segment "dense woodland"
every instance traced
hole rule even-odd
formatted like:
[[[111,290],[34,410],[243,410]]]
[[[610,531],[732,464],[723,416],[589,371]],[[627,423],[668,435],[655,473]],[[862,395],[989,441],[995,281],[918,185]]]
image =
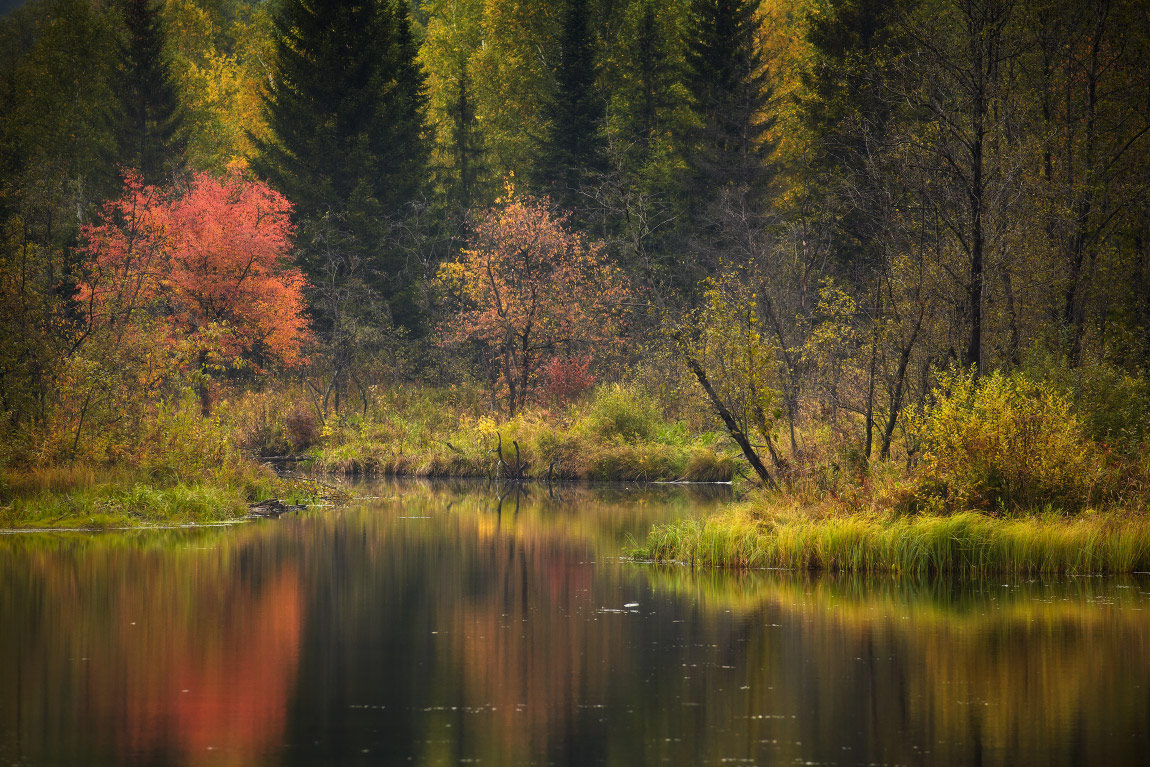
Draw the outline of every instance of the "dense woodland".
[[[381,386],[472,389],[499,419],[535,406],[576,401],[596,383],[629,382],[672,410],[691,400],[766,485],[784,480],[820,456],[862,467],[890,459],[911,464],[947,439],[938,418],[923,426],[923,408],[956,391],[969,401],[964,413],[1041,425],[1068,407],[1094,446],[1123,455],[1145,455],[1150,359],[1150,5],[1136,0],[434,0],[31,0],[0,20],[0,404],[7,464],[121,458],[150,413],[188,395],[207,417],[227,392],[295,385],[322,425],[356,413]],[[994,443],[1007,453],[1037,442]]]

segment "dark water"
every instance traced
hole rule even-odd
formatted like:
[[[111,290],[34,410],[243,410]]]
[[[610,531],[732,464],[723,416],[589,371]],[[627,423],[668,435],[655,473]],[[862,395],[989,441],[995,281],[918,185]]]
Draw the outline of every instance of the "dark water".
[[[223,529],[121,534],[0,536],[0,764],[402,764],[438,765],[1147,764],[1150,760],[1150,578],[956,583],[758,573],[743,575],[648,567],[619,560],[619,545],[657,521],[701,513],[722,499],[670,490],[649,493],[567,489],[557,502],[538,490],[498,507],[486,490],[403,485],[378,488],[383,498],[363,506]]]

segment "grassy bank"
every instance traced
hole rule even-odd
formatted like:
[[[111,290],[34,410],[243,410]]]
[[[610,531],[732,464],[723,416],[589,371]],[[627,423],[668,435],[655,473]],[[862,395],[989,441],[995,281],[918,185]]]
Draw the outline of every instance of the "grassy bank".
[[[79,457],[64,459],[52,454],[0,467],[0,528],[98,528],[211,523],[243,517],[250,502],[274,497],[290,502],[308,502],[320,494],[313,484],[281,479],[236,445],[232,424],[218,417],[202,418],[194,401],[157,407],[140,424],[138,431],[128,436],[108,434]]]
[[[0,528],[46,528],[65,527],[102,528],[165,524],[200,524],[237,518],[245,512],[249,497],[260,494],[252,488],[205,482],[158,482],[149,476],[125,471],[109,472],[88,467],[68,467],[8,473],[4,476],[5,502],[0,509]]]
[[[673,481],[724,482],[733,478],[739,462],[724,438],[715,432],[694,432],[681,422],[667,420],[658,408],[630,389],[612,386],[599,389],[591,399],[559,409],[530,408],[509,420],[497,424],[485,403],[470,403],[457,393],[442,390],[409,388],[376,393],[362,411],[329,421],[314,452],[317,469],[331,473],[428,477],[491,477],[517,473],[523,477],[602,481]],[[501,445],[504,465],[500,465],[496,450]]]
[[[1101,412],[1108,404],[1099,396],[1079,404],[1058,385],[1040,377],[995,374],[979,378],[965,373],[941,377],[929,407],[908,416],[904,461],[849,461],[831,451],[780,477],[777,490],[761,491],[747,502],[706,520],[656,527],[633,553],[640,558],[720,567],[809,569],[850,572],[989,574],[1117,573],[1150,570],[1150,454],[1145,441],[1145,414],[1140,397],[1114,397],[1115,413]]]
[[[281,479],[258,465],[245,463],[227,470],[199,477],[152,474],[137,468],[119,469],[98,466],[76,465],[38,469],[7,470],[0,474],[0,529],[29,528],[79,528],[94,529],[215,523],[244,517],[251,502],[274,497],[290,504],[313,502],[321,490],[308,482]]]
[[[685,562],[701,566],[899,573],[920,575],[940,573],[975,575],[999,573],[1026,574],[1069,574],[1124,573],[1150,570],[1150,517],[1143,513],[1105,512],[1087,513],[1071,518],[1054,515],[1022,515],[999,517],[973,512],[905,515],[889,511],[813,514],[771,507],[752,501],[702,521],[689,521],[653,527],[644,543],[629,553],[642,560]]]

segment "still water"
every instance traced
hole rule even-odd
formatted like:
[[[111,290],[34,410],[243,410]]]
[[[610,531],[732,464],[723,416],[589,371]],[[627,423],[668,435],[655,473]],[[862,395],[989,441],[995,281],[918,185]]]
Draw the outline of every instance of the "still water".
[[[360,505],[226,528],[152,532],[0,536],[0,765],[127,764],[709,765],[876,764],[1122,765],[1150,763],[1150,577],[962,583],[761,572],[742,575],[636,564],[619,558],[628,536],[641,537],[651,523],[704,513],[726,499],[712,490],[565,488],[556,499],[538,487],[499,502],[484,486],[382,484],[364,491],[378,497]]]

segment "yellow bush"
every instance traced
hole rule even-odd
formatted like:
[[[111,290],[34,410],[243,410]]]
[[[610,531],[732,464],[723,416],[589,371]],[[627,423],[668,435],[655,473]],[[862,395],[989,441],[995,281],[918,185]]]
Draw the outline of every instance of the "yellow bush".
[[[1034,382],[1019,374],[1006,376],[998,373],[977,380],[970,374],[946,375],[935,390],[933,405],[913,424],[921,447],[921,468],[919,478],[926,495],[942,495],[953,509],[1005,510],[1052,507],[1067,511],[1077,510],[1101,496],[1106,472],[1105,455],[1073,412],[1070,403],[1049,384]]]

